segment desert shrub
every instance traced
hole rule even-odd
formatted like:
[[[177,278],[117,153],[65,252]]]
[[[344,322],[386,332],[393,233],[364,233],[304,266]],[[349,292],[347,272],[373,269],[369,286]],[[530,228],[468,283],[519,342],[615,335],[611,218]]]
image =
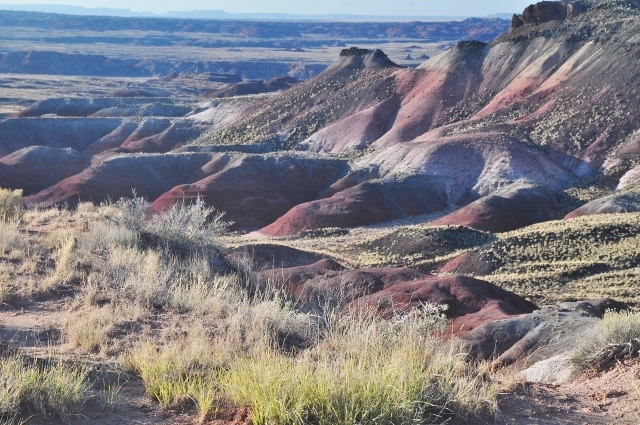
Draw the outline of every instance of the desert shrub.
[[[200,196],[193,203],[180,202],[173,205],[167,210],[148,219],[146,217],[149,205],[146,200],[135,197],[131,199],[122,199],[115,204],[118,210],[116,219],[120,224],[139,233],[142,241],[153,247],[160,247],[181,253],[188,253],[198,250],[217,248],[219,243],[218,238],[227,231],[230,223],[223,220],[224,213],[217,212],[212,208],[207,206]]]
[[[6,222],[0,220],[0,256],[5,256],[10,255],[13,257],[22,257],[29,249],[30,245],[26,234],[25,234],[20,231],[20,227],[18,223],[14,221]]]
[[[575,351],[572,357],[572,361],[576,369],[581,371],[606,368],[615,362],[638,357],[640,353],[640,313],[627,311],[619,312],[608,311],[592,334],[585,338],[582,343]]]
[[[184,312],[208,312],[214,314],[218,311],[224,310],[234,295],[230,288],[237,287],[237,276],[232,274],[218,274],[213,271],[210,257],[196,255],[186,258],[175,257],[159,251],[130,248],[115,247],[109,254],[105,264],[99,269],[89,275],[87,281],[89,292],[105,292],[115,299],[121,298],[135,301],[145,306],[154,307],[168,307]]]
[[[59,362],[44,364],[39,364],[33,361],[27,361],[15,355],[0,360],[0,415],[7,419],[36,414],[42,414],[45,418],[56,419],[65,419],[78,411],[90,396],[90,386],[87,380],[87,371],[77,367],[69,367]]]
[[[126,228],[139,232],[143,232],[147,226],[146,215],[149,208],[150,204],[145,198],[137,197],[134,192],[134,198],[121,198],[115,205],[117,212],[115,216],[115,221]]]
[[[79,251],[88,253],[92,252],[99,253],[106,253],[115,248],[119,247],[123,247],[127,248],[134,247],[138,244],[138,235],[136,231],[116,223],[95,220],[88,223],[87,231],[77,235]]]
[[[5,221],[19,221],[23,215],[23,194],[22,190],[12,190],[0,188],[0,220]]]
[[[147,311],[140,306],[132,303],[108,303],[103,306],[90,306],[86,309],[68,312],[62,324],[62,335],[65,341],[88,352],[101,352],[105,353],[118,352],[125,343],[124,338],[117,332],[125,325],[130,325],[146,315]]]

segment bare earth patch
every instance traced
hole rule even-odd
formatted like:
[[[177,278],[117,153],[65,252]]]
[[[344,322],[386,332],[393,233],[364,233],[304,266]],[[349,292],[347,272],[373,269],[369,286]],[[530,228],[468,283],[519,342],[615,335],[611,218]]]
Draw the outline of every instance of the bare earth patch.
[[[561,385],[524,384],[517,387],[513,393],[506,396],[502,404],[502,418],[498,423],[525,425],[547,425],[556,424],[560,425],[587,424],[591,425],[626,424],[637,424],[640,420],[640,364],[636,362],[631,364],[620,364],[610,370],[598,375],[580,377],[571,382]]]

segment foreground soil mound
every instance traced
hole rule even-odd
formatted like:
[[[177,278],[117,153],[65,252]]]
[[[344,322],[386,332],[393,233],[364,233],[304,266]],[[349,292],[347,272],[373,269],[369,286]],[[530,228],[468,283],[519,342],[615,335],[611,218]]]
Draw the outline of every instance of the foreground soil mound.
[[[332,259],[323,259],[310,263],[315,257],[300,253],[292,256],[299,259],[297,264],[280,260],[280,255],[289,254],[284,248],[276,249],[272,246],[267,252],[264,247],[257,246],[253,257],[249,256],[250,265],[263,267],[259,274],[261,279],[284,289],[305,308],[314,309],[331,305],[341,308],[372,309],[384,317],[389,317],[398,312],[407,312],[427,304],[448,306],[445,313],[450,322],[444,332],[449,335],[465,333],[484,324],[522,314],[529,313],[537,309],[535,305],[513,294],[485,281],[463,276],[438,277],[412,268],[366,268],[349,270]],[[227,259],[238,259],[236,253]],[[283,265],[278,268],[271,268],[279,264]]]
[[[607,310],[619,310],[626,309],[625,305],[609,299],[599,299],[590,301],[565,303],[552,307],[544,308],[529,314],[488,323],[473,330],[458,335],[471,354],[479,359],[490,359],[501,365],[507,365],[524,360],[532,362],[570,352],[588,333],[593,331],[595,325]]]

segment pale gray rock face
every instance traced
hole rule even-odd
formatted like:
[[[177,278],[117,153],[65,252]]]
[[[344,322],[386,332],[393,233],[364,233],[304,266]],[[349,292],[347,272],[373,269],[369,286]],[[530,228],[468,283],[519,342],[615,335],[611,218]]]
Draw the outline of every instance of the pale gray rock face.
[[[526,382],[533,383],[537,383],[551,385],[558,385],[566,383],[572,379],[574,372],[570,354],[565,353],[543,360],[539,361],[530,367],[520,372],[516,376]]]
[[[488,359],[499,365],[510,365],[514,363],[524,361],[528,364],[567,353],[574,349],[584,336],[591,332],[604,314],[607,309],[623,309],[624,305],[608,299],[599,300],[562,303],[556,306],[546,307],[532,313],[504,320],[500,320],[487,324],[459,337],[461,343],[469,352],[472,357],[480,359]]]

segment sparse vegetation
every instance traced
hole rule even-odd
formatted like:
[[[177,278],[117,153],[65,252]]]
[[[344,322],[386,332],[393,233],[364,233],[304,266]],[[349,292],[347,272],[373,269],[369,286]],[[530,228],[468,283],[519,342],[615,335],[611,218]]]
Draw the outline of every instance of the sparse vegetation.
[[[249,345],[228,346],[194,333],[161,347],[149,342],[131,351],[124,362],[142,375],[148,393],[164,407],[191,400],[197,405],[201,416],[212,415],[221,401],[230,400],[241,406],[250,405],[253,424],[345,424],[408,423],[418,420],[424,423],[438,423],[450,415],[477,416],[496,413],[497,407],[497,389],[460,356],[429,336],[437,319],[417,312],[390,322],[373,318],[335,317],[332,326],[315,334],[317,344],[293,357],[278,348],[276,329],[262,333],[261,342]],[[226,352],[221,354],[220,347],[226,347]]]
[[[67,366],[58,361],[38,362],[14,355],[0,359],[0,415],[5,419],[13,420],[19,417],[26,417],[32,414],[39,414],[51,420],[63,420],[76,413],[90,397],[90,386],[87,380],[87,371],[79,367]]]
[[[640,313],[625,311],[619,313],[610,311],[606,313],[604,317],[592,334],[574,353],[572,361],[577,370],[581,371],[592,370],[601,370],[610,366],[616,362],[629,360],[640,356]]]
[[[499,236],[496,242],[478,249],[477,253],[492,271],[481,277],[524,296],[531,297],[541,303],[550,303],[570,297],[574,299],[584,299],[608,297],[635,305],[639,303],[638,291],[634,289],[640,263],[640,258],[637,248],[640,244],[640,214],[616,214],[591,216],[568,220],[545,222]]]
[[[486,244],[495,239],[490,233],[479,231],[462,226],[443,226],[439,227],[421,226],[405,226],[383,236],[358,244],[358,250],[365,255],[372,251],[389,264],[396,265],[425,266],[436,263],[444,257],[454,255],[468,249]]]
[[[458,226],[434,227],[409,220],[388,226],[375,226],[352,229],[346,234],[303,236],[275,242],[315,253],[327,255],[352,268],[369,267],[408,266],[439,274],[441,266],[460,255],[468,252],[471,256],[460,273],[486,280],[533,301],[540,306],[566,301],[609,297],[635,307],[640,306],[640,295],[636,283],[640,278],[640,259],[637,248],[640,244],[640,213],[590,215],[575,219],[544,222],[510,232],[494,235]],[[234,246],[261,242],[244,237],[240,242],[236,236],[224,238],[225,243]]]

